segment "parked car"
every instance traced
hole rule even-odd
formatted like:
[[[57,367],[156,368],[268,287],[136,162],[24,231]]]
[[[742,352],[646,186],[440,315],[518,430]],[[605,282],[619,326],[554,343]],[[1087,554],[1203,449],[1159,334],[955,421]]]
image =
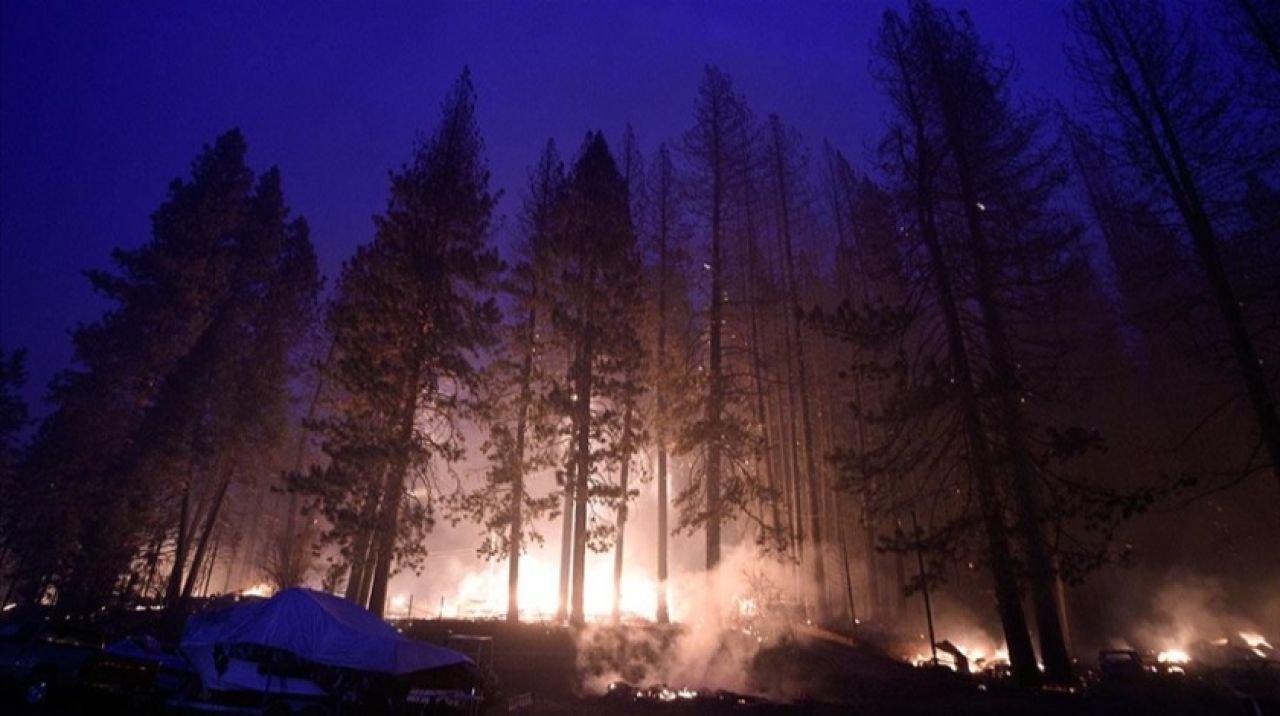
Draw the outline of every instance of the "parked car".
[[[0,683],[6,691],[17,691],[22,701],[29,706],[38,706],[47,702],[50,698],[72,692],[78,687],[81,669],[88,660],[101,652],[104,646],[103,632],[91,626],[46,617],[28,621],[13,621],[0,624]]]
[[[1147,671],[1139,654],[1133,650],[1110,649],[1099,651],[1099,669],[1104,682],[1125,681],[1130,681],[1143,678]]]

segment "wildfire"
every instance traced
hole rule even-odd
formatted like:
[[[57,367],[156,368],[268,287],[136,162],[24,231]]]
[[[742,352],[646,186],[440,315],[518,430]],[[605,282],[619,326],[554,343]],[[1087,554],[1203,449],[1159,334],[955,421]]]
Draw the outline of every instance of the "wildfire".
[[[973,644],[952,644],[967,659],[969,668],[974,672],[988,671],[1009,663],[1009,659],[1007,647],[1001,646],[993,650],[989,650]],[[959,669],[956,657],[943,649],[938,649],[938,664],[954,671]],[[918,651],[914,656],[907,659],[912,665],[919,667],[932,666],[932,655]]]
[[[273,593],[272,587],[264,582],[252,586],[242,591],[240,596],[251,597],[271,597]]]
[[[1261,658],[1267,658],[1267,651],[1275,652],[1275,648],[1261,634],[1254,632],[1242,632],[1239,632],[1240,638],[1245,642],[1255,655]]]
[[[465,576],[460,584],[455,604],[455,615],[459,617],[482,618],[505,615],[507,607],[507,573],[505,563],[495,563],[482,570]],[[557,611],[559,598],[559,567],[534,555],[525,555],[520,562],[519,589],[518,593],[521,617],[527,619],[551,619]],[[597,620],[611,617],[613,607],[612,556],[607,559],[588,560],[585,579],[584,608],[587,618]],[[624,573],[621,592],[620,610],[623,615],[654,619],[657,611],[657,586],[653,581],[641,575]]]

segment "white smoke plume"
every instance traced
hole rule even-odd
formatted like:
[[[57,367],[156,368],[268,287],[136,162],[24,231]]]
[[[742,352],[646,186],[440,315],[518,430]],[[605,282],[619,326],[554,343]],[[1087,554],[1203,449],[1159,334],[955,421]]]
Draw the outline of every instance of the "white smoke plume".
[[[786,629],[786,612],[797,607],[785,600],[795,576],[792,565],[781,563],[748,546],[732,548],[714,572],[680,574],[669,584],[674,625],[638,624],[590,624],[577,636],[578,660],[584,692],[602,693],[612,681],[623,681],[633,685],[666,684],[672,688],[750,690],[749,675],[751,663],[758,651]]]

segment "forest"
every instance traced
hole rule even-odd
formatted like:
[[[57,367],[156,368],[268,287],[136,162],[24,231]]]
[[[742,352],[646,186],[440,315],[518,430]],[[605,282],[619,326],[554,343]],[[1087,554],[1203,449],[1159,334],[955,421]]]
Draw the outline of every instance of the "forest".
[[[46,386],[50,411],[36,420],[20,395],[28,368],[20,345],[0,349],[0,607],[46,604],[67,613],[155,608],[178,619],[211,594],[311,585],[390,617],[397,574],[429,580],[437,535],[466,527],[481,537],[467,547],[502,572],[498,619],[568,623],[625,619],[627,574],[646,571],[657,624],[690,617],[670,590],[676,539],[709,576],[746,553],[776,576],[750,605],[843,634],[923,630],[921,597],[964,602],[1006,652],[1016,682],[1068,684],[1079,675],[1073,642],[1095,644],[1116,628],[1099,606],[1132,588],[1126,570],[1210,563],[1259,629],[1279,627],[1280,373],[1280,5],[1262,0],[1220,0],[1210,24],[1176,4],[1147,0],[1075,0],[1067,10],[1069,68],[1085,93],[1070,105],[1023,92],[1017,58],[988,41],[967,13],[913,0],[870,29],[873,79],[889,110],[866,148],[801,136],[784,114],[757,113],[729,67],[705,66],[682,133],[659,139],[587,128],[577,147],[529,138],[525,186],[495,187],[477,113],[486,78],[465,68],[387,181],[384,206],[334,277],[323,277],[306,220],[291,211],[280,170],[247,165],[249,137],[232,128],[207,143],[150,216],[150,235],[112,253],[110,269],[84,272],[110,310],[71,329],[75,362]],[[546,544],[559,571],[537,584],[553,615],[522,604],[525,556]],[[515,197],[509,241],[499,241],[499,198]],[[653,563],[627,563],[623,546],[642,538]],[[592,594],[589,571],[610,568],[608,594]]]

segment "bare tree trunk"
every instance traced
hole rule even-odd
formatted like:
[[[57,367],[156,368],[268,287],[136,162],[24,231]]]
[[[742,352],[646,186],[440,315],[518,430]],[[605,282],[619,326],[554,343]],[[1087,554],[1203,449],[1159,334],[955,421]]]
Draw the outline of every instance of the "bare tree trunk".
[[[387,476],[379,522],[372,543],[376,550],[369,587],[368,609],[381,618],[385,612],[389,579],[398,524],[398,512],[404,488],[406,466],[402,464],[392,469]]]
[[[667,437],[667,402],[666,387],[668,379],[667,341],[669,262],[669,237],[672,220],[670,165],[663,147],[659,168],[662,173],[658,196],[659,228],[657,344],[656,351],[657,376],[655,380],[656,432],[658,454],[657,497],[658,502],[657,529],[658,533],[657,576],[658,583],[657,622],[664,624],[669,622],[668,585],[668,507],[669,499]]]
[[[399,508],[404,492],[410,457],[409,452],[413,438],[418,400],[417,396],[420,377],[419,367],[422,361],[417,357],[421,354],[420,345],[414,352],[411,369],[405,385],[397,443],[400,454],[396,457],[387,474],[381,502],[378,523],[372,542],[375,550],[367,608],[376,615],[382,618],[386,607],[388,584],[398,528]]]
[[[561,552],[559,579],[559,595],[556,622],[565,622],[569,614],[570,582],[572,567],[572,558],[573,522],[575,509],[576,459],[573,455],[574,450],[571,446],[568,451],[569,456],[566,469],[564,489]]]
[[[878,555],[875,542],[875,524],[872,516],[864,504],[863,524],[864,530],[866,565],[866,574],[868,601],[867,617],[884,621],[884,602],[879,578]]]
[[[659,504],[658,521],[658,591],[657,622],[665,625],[670,619],[668,599],[668,534],[669,530],[667,509],[668,495],[668,458],[665,446],[660,446],[658,456],[658,500]]]
[[[175,550],[174,561],[169,578],[165,599],[166,611],[171,612],[176,612],[179,606],[182,591],[183,577],[188,547],[188,528],[190,508],[190,487],[189,483],[183,488],[178,526],[175,539]]]
[[[220,531],[215,534],[213,544],[210,550],[210,554],[205,566],[204,573],[199,592],[201,596],[207,597],[209,593],[209,586],[222,540],[222,535]],[[229,561],[228,568],[230,572],[231,563]]]
[[[511,515],[508,544],[509,560],[507,621],[513,623],[519,621],[519,565],[523,544],[524,464],[524,457],[529,406],[532,402],[532,386],[534,347],[536,332],[536,307],[531,305],[527,316],[526,348],[521,371],[521,384],[514,451],[510,509]],[[532,287],[532,294],[536,294],[537,286],[535,282]]]
[[[724,403],[724,379],[722,367],[722,343],[724,292],[723,285],[723,218],[726,180],[722,128],[718,117],[713,123],[714,140],[709,163],[711,167],[710,266],[711,276],[709,308],[709,323],[708,390],[705,413],[709,436],[706,448],[705,469],[705,496],[708,519],[705,528],[706,546],[705,562],[708,573],[719,565],[721,553],[721,507],[720,503],[721,455],[720,436]]]
[[[591,467],[591,404],[593,385],[593,339],[589,334],[579,350],[575,380],[577,399],[575,408],[576,478],[574,506],[572,579],[570,623],[575,626],[585,626],[585,559],[587,540],[588,514]]]
[[[765,477],[765,484],[771,496],[769,502],[769,525],[772,531],[768,538],[777,546],[782,526],[780,499],[773,459],[774,443],[771,434],[765,401],[765,390],[763,382],[758,299],[756,288],[759,277],[759,266],[751,208],[752,198],[748,197],[747,207],[748,237],[746,294],[749,316],[749,358],[755,397],[755,416],[760,427],[763,444]]]
[[[154,580],[158,565],[160,553],[164,539],[164,535],[163,531],[158,531],[148,550],[145,579],[139,594],[141,598],[145,599],[149,591]]]
[[[362,507],[361,530],[352,547],[350,562],[350,571],[344,596],[347,600],[362,606],[368,606],[364,597],[372,570],[369,554],[373,543],[373,525],[377,517],[379,505],[380,489],[378,482],[370,481],[370,487],[366,496],[365,503]]]
[[[804,468],[808,484],[810,556],[814,594],[814,622],[825,623],[829,612],[826,589],[821,480],[816,460],[814,441],[815,435],[812,419],[804,338],[800,320],[792,314],[790,323],[792,330],[792,350],[795,356],[799,406],[804,449]],[[784,264],[789,309],[794,314],[802,310],[794,258],[790,222],[791,187],[787,178],[781,124],[775,116],[771,118],[772,132],[772,149],[779,222],[779,236]]]
[[[234,470],[231,466],[223,469],[223,474],[206,512],[204,524],[201,531],[181,595],[181,599],[184,604],[192,595],[203,565],[203,561],[229,488]]]
[[[801,439],[800,429],[796,419],[799,409],[797,382],[794,378],[793,352],[790,345],[790,327],[784,316],[784,327],[787,335],[779,338],[784,342],[782,350],[785,355],[787,406],[786,404],[788,451],[792,501],[794,516],[795,551],[798,568],[798,588],[807,606],[812,604],[808,590],[805,586],[805,572],[812,559],[811,531],[807,530],[806,496],[813,486],[804,477],[799,446]]]
[[[631,437],[632,409],[629,405],[624,412],[622,443],[620,447],[622,454],[619,479],[621,495],[621,501],[617,510],[617,535],[615,549],[615,559],[613,579],[613,591],[612,618],[615,623],[621,619],[621,600],[624,557],[625,531],[628,508],[627,500],[629,473],[631,458]]]

